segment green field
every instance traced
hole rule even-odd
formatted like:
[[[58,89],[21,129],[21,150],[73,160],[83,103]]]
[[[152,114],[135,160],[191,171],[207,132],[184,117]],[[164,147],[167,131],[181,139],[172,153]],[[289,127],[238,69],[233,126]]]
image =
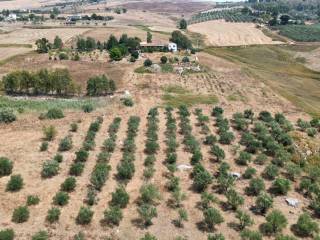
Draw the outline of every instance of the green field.
[[[320,24],[315,24],[313,25],[290,25],[278,26],[277,29],[278,29],[280,34],[296,41],[303,42],[315,42],[320,41]]]
[[[247,74],[264,82],[281,95],[286,98],[306,112],[315,116],[320,116],[320,73],[309,69],[295,60],[291,51],[286,50],[285,46],[248,46],[246,47],[213,48],[207,48],[205,52],[227,59],[240,65]]]

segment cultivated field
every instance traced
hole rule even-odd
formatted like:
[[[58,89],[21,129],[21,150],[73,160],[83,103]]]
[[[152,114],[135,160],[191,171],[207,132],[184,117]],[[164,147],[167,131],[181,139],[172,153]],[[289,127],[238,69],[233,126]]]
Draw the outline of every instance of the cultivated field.
[[[208,45],[217,46],[235,46],[244,45],[267,44],[279,44],[280,42],[271,41],[272,39],[264,35],[262,31],[256,28],[255,24],[251,23],[234,23],[226,22],[223,20],[217,20],[215,21],[211,21],[190,25],[188,29],[193,32],[197,32],[206,36],[206,41]]]
[[[29,52],[33,50],[31,48],[15,47],[0,47],[0,61],[18,55],[24,54]]]

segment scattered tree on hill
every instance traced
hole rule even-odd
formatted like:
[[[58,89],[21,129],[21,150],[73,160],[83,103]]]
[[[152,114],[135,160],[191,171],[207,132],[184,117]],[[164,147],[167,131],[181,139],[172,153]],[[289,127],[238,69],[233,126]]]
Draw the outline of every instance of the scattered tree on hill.
[[[192,44],[190,40],[183,34],[179,31],[175,31],[171,33],[173,34],[172,35],[170,39],[170,40],[178,45],[178,48],[185,49],[190,49],[192,48]]]
[[[151,32],[148,31],[147,34],[147,43],[152,43],[152,37],[153,37],[151,33]]]
[[[48,52],[51,48],[52,47],[48,39],[44,38],[40,38],[42,39],[38,39],[36,42],[37,48],[37,52],[40,53],[48,53]]]
[[[182,29],[187,29],[187,21],[185,19],[181,19],[179,23],[179,28]]]

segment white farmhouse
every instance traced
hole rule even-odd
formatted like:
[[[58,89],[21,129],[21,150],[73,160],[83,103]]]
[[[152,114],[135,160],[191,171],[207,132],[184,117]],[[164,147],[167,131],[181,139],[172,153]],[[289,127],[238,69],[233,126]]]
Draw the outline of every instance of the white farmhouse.
[[[177,45],[176,43],[170,42],[168,45],[168,47],[169,51],[176,52],[178,50]]]
[[[6,21],[16,21],[17,19],[17,15],[13,13],[10,13],[6,19]]]

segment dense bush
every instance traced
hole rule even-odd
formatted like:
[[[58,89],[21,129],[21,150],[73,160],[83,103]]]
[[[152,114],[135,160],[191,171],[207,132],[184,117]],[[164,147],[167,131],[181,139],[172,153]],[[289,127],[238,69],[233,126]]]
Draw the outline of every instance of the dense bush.
[[[80,162],[76,162],[78,163],[73,163],[70,168],[69,173],[70,175],[75,176],[80,176],[82,173],[84,169],[84,163]]]
[[[237,210],[236,215],[236,217],[239,221],[239,228],[242,230],[249,226],[253,225],[254,222],[248,213],[245,212],[240,210]]]
[[[73,177],[68,177],[61,185],[61,191],[67,192],[71,192],[74,191],[74,190],[76,186],[76,179]]]
[[[58,221],[61,213],[59,208],[54,207],[50,209],[49,208],[46,219],[49,223],[52,223]]]
[[[47,127],[43,127],[44,140],[48,141],[52,141],[56,136],[57,135],[57,131],[54,126],[51,125]]]
[[[217,209],[211,207],[206,209],[203,212],[204,218],[204,222],[210,230],[214,229],[215,226],[224,222],[224,219],[220,213]]]
[[[76,154],[76,157],[75,162],[83,162],[87,161],[87,160],[89,156],[89,152],[82,148],[74,154]]]
[[[67,193],[65,192],[61,192],[61,191],[59,192],[54,196],[53,201],[54,204],[59,206],[63,206],[67,205],[69,201],[69,197]]]
[[[214,234],[212,235],[208,235],[208,236],[207,240],[225,240],[225,237],[221,234]]]
[[[245,171],[243,175],[242,175],[244,179],[251,179],[256,173],[256,169],[251,167],[248,167]]]
[[[18,191],[22,189],[24,183],[23,182],[23,177],[22,179],[21,175],[12,175],[8,183],[7,182],[6,191],[14,192]]]
[[[319,232],[319,227],[316,221],[313,221],[312,217],[307,213],[304,213],[299,216],[299,217],[296,224],[295,224],[293,228],[296,234],[302,237],[310,237],[316,235],[314,234]]]
[[[47,232],[45,231],[40,231],[38,232],[32,236],[32,240],[48,240],[49,237]]]
[[[268,194],[263,192],[261,193],[260,193],[256,200],[255,205],[256,211],[257,211],[262,214],[265,214],[268,210],[269,209],[273,206],[273,198]]]
[[[271,164],[269,165],[264,169],[263,174],[262,174],[264,178],[271,180],[275,179],[278,174],[279,170],[280,169],[276,166],[277,165]]]
[[[77,132],[78,128],[78,124],[76,123],[71,123],[70,126],[70,131],[73,132]]]
[[[49,143],[46,141],[45,141],[41,143],[40,147],[40,151],[43,152],[48,150]]]
[[[238,193],[233,189],[229,189],[226,193],[227,202],[229,206],[231,206],[232,209],[235,210],[241,205],[243,205],[244,201],[244,198]]]
[[[111,204],[113,206],[117,206],[121,208],[125,208],[129,202],[129,195],[126,191],[124,187],[119,187],[112,193],[112,197]]]
[[[259,165],[263,165],[265,164],[267,160],[267,156],[264,154],[261,154],[257,155],[257,156],[254,161],[254,163]]]
[[[225,154],[224,150],[217,145],[212,145],[210,152],[216,157],[217,161],[220,161],[224,159],[225,158]]]
[[[60,168],[59,167],[59,163],[57,161],[53,160],[49,160],[44,163],[42,167],[41,176],[44,178],[49,178],[54,176],[58,174]]]
[[[250,161],[251,163],[251,159],[252,157],[250,153],[243,151],[241,152],[240,153],[239,157],[236,161],[237,164],[242,165],[247,165]]]
[[[144,203],[139,206],[137,210],[142,220],[146,226],[152,225],[152,219],[156,217],[157,217],[157,210],[154,206],[150,204],[146,204]]]
[[[128,180],[132,178],[135,171],[134,163],[130,161],[123,161],[117,166],[118,176],[119,178],[123,180]]]
[[[261,233],[257,232],[258,231],[253,231],[246,229],[244,230],[240,233],[240,235],[242,240],[262,240],[262,236]]]
[[[21,206],[19,207],[15,209],[14,209],[12,217],[12,221],[16,223],[21,223],[26,222],[29,218],[30,213],[29,212],[28,208],[25,206]]]
[[[28,195],[27,198],[27,202],[26,200],[27,206],[35,205],[39,204],[40,200],[40,198],[38,196],[34,195]]]
[[[16,121],[16,116],[13,111],[13,110],[7,108],[4,108],[0,109],[0,123],[6,123],[6,124]]]
[[[93,186],[95,189],[100,191],[108,177],[109,173],[109,172],[111,169],[111,168],[108,164],[104,163],[97,163],[92,173],[91,174],[90,181]]]
[[[0,157],[0,177],[7,176],[11,174],[13,167],[13,162],[9,160],[10,159],[4,157]]]
[[[264,234],[269,235],[280,233],[287,225],[287,220],[285,216],[278,210],[273,210],[272,212],[267,215],[266,220],[267,222],[263,224],[262,224],[261,228]]]
[[[49,109],[45,116],[48,119],[59,119],[64,118],[64,114],[62,110],[58,108],[52,108],[50,109]]]
[[[86,104],[82,106],[82,108],[83,112],[88,113],[92,113],[90,112],[94,111],[94,106],[91,104]]]
[[[193,185],[196,190],[200,192],[204,191],[207,187],[208,185],[212,183],[213,176],[212,178],[212,176],[202,165],[198,164],[194,167],[192,175],[193,177]]]
[[[112,206],[114,207],[110,207],[110,209],[105,211],[104,214],[104,221],[109,224],[115,225],[119,225],[120,221],[122,220],[123,216],[121,208],[117,206]]]
[[[153,203],[161,198],[159,190],[155,185],[151,184],[144,184],[140,189],[140,193],[141,197],[140,197],[142,202],[148,204],[153,204]]]
[[[77,216],[76,220],[77,224],[85,225],[90,223],[92,219],[94,213],[90,208],[86,207],[81,207]]]
[[[282,178],[277,178],[273,183],[271,189],[274,194],[284,195],[288,194],[287,193],[290,189],[290,181],[286,179]]]
[[[233,133],[231,132],[226,131],[222,131],[221,133],[220,131],[219,137],[220,135],[219,142],[222,144],[231,144],[231,143],[234,139],[235,138]]]
[[[246,189],[246,193],[249,195],[257,196],[260,192],[265,190],[265,185],[263,179],[259,178],[254,178],[250,180],[249,185]]]
[[[73,142],[71,136],[68,136],[64,138],[60,141],[58,150],[61,151],[69,151],[73,146]]]
[[[0,240],[14,240],[15,236],[15,234],[13,230],[14,229],[3,229],[5,230],[0,230]]]

